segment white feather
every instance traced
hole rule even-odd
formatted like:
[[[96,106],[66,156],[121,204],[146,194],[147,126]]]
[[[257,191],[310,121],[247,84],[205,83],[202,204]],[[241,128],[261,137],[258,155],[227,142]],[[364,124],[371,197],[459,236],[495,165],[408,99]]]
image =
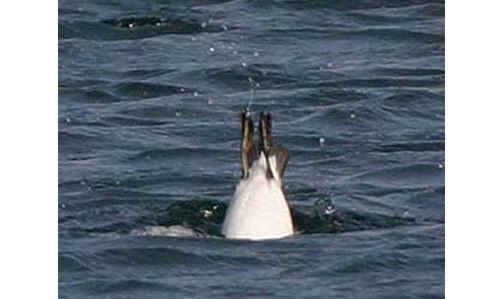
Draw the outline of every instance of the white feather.
[[[282,189],[282,181],[276,169],[276,163],[275,156],[269,158],[269,162],[273,177],[267,179],[266,174],[267,165],[265,156],[262,152],[259,159],[254,162],[249,172],[249,177],[240,181],[236,188],[234,196],[227,210],[223,226],[222,232],[227,238],[242,239],[250,239],[255,240],[279,238],[288,236],[294,233],[289,207]]]

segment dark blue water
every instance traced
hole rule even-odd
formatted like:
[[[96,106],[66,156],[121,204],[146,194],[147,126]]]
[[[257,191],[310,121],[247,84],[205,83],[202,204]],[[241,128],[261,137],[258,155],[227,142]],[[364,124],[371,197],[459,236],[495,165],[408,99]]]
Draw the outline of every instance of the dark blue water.
[[[380,298],[444,298],[444,3],[440,1],[264,1],[141,1],[59,0],[59,296],[67,298],[185,298],[189,297]],[[239,113],[250,101],[253,113],[266,108],[272,113],[277,140],[290,149],[291,158],[286,174],[287,192],[296,217],[300,234],[280,240],[258,242],[227,240],[218,235],[226,207],[239,177]]]

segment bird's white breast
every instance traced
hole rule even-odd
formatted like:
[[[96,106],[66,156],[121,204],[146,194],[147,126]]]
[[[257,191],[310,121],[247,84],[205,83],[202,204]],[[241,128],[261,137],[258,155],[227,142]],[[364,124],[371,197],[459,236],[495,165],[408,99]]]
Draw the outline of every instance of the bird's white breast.
[[[262,153],[259,159],[254,162],[249,172],[249,177],[240,181],[236,188],[234,196],[227,210],[222,232],[227,238],[260,240],[261,239],[268,239],[279,238],[291,235],[294,233],[289,207],[282,189],[282,182],[280,177],[275,170],[275,157],[269,158],[270,167],[273,173],[273,178],[267,178],[266,173],[267,166],[265,155]]]

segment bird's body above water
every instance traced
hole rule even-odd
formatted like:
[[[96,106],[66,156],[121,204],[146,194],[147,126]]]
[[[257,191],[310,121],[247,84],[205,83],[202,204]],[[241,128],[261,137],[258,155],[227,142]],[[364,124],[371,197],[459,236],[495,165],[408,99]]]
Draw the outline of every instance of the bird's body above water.
[[[260,139],[259,148],[255,147],[253,139],[254,127],[248,111],[242,114],[242,140],[241,147],[242,177],[236,188],[236,190],[227,210],[222,231],[223,235],[228,238],[257,240],[281,238],[294,234],[294,229],[290,209],[284,191],[282,179],[289,156],[286,149],[272,141],[271,132],[271,119],[269,114],[262,113],[260,121]]]
[[[227,238],[248,239],[269,239],[285,237],[294,234],[289,207],[283,192],[281,179],[267,178],[267,165],[265,155],[261,154],[259,159],[254,162],[249,172],[249,178],[241,180],[238,184],[233,198],[228,209],[223,226],[223,233]]]

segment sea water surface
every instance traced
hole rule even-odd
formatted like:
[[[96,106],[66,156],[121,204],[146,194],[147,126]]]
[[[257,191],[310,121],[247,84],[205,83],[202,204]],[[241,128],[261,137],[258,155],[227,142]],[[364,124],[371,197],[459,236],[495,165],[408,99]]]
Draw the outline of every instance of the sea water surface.
[[[444,298],[444,147],[444,1],[407,0],[401,1],[257,0],[141,1],[59,0],[59,250],[59,297],[64,298],[163,298],[244,297],[267,298]],[[255,115],[265,108],[273,114],[275,138],[289,149],[291,157],[285,177],[288,195],[300,232],[286,239],[256,242],[227,240],[219,235],[224,214],[239,177],[239,114],[248,104]]]

